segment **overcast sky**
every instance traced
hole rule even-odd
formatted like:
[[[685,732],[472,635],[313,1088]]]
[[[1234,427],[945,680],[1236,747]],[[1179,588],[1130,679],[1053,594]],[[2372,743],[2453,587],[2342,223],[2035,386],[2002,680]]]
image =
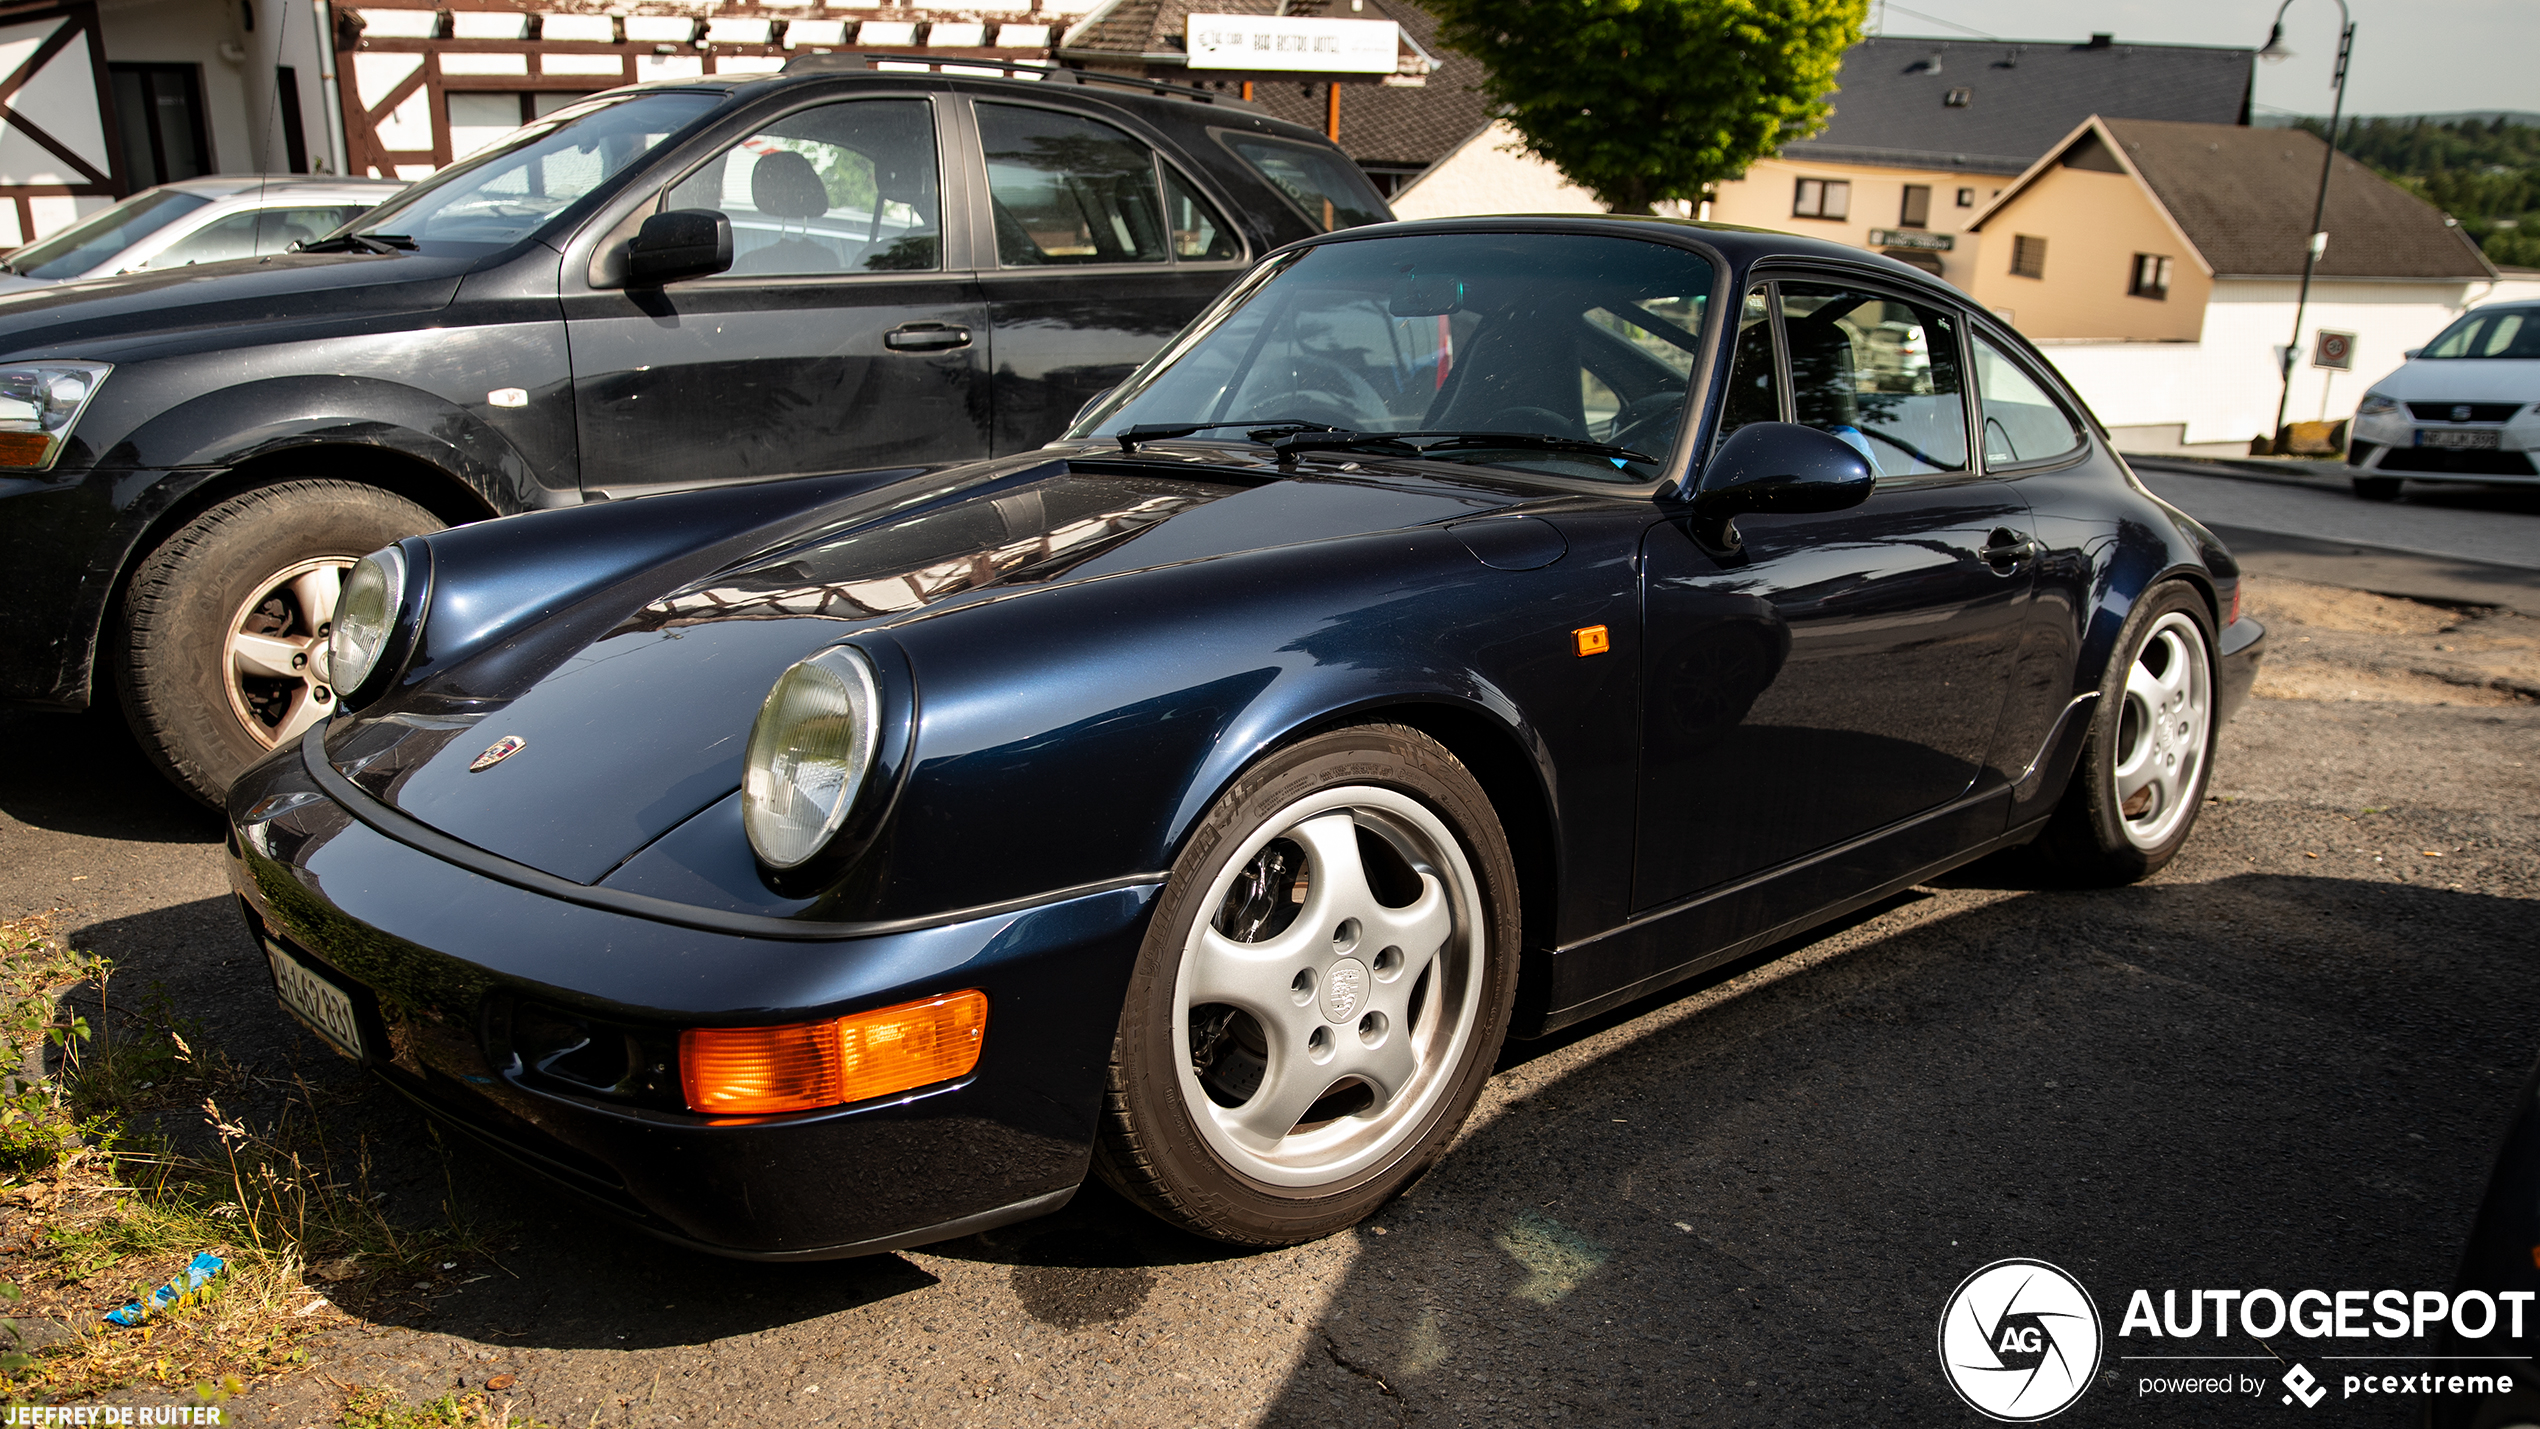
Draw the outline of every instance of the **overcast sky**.
[[[2482,110],[2540,110],[2540,0],[2347,0],[2359,31],[2347,88],[2347,112],[2370,115]],[[2264,43],[2278,0],[1913,0],[1911,5],[1870,0],[1872,30],[1891,35],[1967,36],[1927,16],[1994,36],[2033,40],[2079,40],[2098,30],[2127,41],[2258,47]],[[2295,0],[2284,21],[2291,60],[2257,66],[2255,103],[2298,113],[2327,114],[2338,20],[2336,0]]]

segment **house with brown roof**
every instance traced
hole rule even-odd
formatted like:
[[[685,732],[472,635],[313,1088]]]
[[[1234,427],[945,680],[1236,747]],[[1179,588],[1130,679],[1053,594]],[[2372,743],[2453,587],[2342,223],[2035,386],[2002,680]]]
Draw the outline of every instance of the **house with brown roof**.
[[[2334,159],[2322,229],[2327,234],[2297,342],[2291,329],[2325,144],[2307,131],[2089,116],[1987,203],[1965,227],[1975,259],[1958,283],[2040,345],[2130,451],[2239,451],[2270,428],[2279,396],[2281,355],[2290,342],[2297,356],[2288,420],[2338,420],[2350,415],[2366,387],[2472,304],[2500,296],[2500,276],[2448,216],[2344,155]]]

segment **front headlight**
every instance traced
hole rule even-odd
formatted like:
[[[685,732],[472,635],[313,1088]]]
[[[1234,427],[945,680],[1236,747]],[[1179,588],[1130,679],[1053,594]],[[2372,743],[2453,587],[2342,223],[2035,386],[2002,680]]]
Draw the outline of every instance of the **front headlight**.
[[[327,683],[343,698],[362,688],[376,669],[395,632],[407,580],[407,564],[402,548],[392,545],[360,560],[345,577],[339,593],[327,648],[328,658]]]
[[[112,368],[110,364],[70,361],[0,365],[0,468],[43,470],[51,467],[64,440]]]
[[[2358,408],[2358,416],[2379,416],[2392,414],[2398,410],[2400,405],[2397,400],[2377,392],[2368,392],[2362,400]]]
[[[790,667],[774,684],[756,717],[747,747],[743,792],[744,825],[752,846],[766,863],[777,869],[793,869],[814,857],[844,824],[874,759],[878,695],[874,672],[862,653],[844,646],[827,649]]]

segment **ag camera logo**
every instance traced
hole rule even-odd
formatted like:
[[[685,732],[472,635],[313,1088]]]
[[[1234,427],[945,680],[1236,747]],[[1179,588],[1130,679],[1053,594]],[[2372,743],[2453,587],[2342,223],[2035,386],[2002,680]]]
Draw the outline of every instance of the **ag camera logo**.
[[[2015,1258],[1992,1262],[1968,1276],[1950,1297],[1939,1326],[1939,1353],[1945,1375],[1959,1396],[1980,1414],[2007,1423],[2045,1420],[2073,1405],[2089,1387],[2102,1357],[2102,1328],[2094,1303],[2079,1282],[2061,1269],[2043,1261]]]

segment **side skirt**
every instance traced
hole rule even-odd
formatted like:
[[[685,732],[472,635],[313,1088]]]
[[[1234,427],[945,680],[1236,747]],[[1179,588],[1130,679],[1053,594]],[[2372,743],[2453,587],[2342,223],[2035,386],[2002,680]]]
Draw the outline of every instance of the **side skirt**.
[[[1712,948],[1689,960],[1544,1012],[1531,1026],[1522,1020],[1514,1035],[1534,1038],[1655,993],[1748,954],[1796,936],[1994,852],[2032,841],[2046,824],[2042,816],[2001,834],[1960,847],[1855,893],[1819,905]],[[1766,896],[1774,884],[1802,877],[1825,862],[1867,846],[1924,835],[1931,824],[1955,821],[1979,810],[1999,810],[2004,791],[1998,789],[1979,800],[1937,812],[1926,819],[1802,865],[1629,924],[1593,940],[1556,950],[1526,972],[1529,979],[1541,975],[1554,996],[1592,980],[1594,964],[1633,961],[1632,955],[1668,942],[1698,942],[1705,923],[1715,920],[1724,901]],[[1577,959],[1571,967],[1557,966],[1565,959]]]

